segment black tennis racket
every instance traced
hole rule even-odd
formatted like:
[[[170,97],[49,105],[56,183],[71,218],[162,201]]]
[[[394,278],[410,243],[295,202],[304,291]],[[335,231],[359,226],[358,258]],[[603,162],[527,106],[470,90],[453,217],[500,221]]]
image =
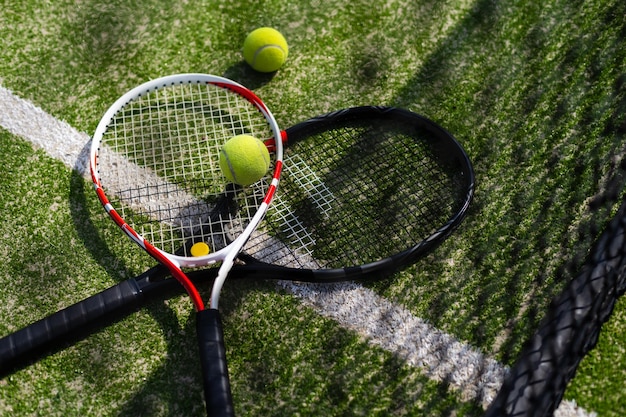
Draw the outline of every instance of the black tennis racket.
[[[285,149],[285,165],[280,188],[267,212],[264,220],[250,236],[230,273],[230,278],[275,279],[315,282],[330,282],[384,276],[415,261],[443,241],[460,223],[467,213],[474,191],[474,175],[470,161],[460,144],[445,130],[430,120],[406,110],[383,107],[358,107],[334,112],[302,122],[282,132]],[[79,329],[98,323],[109,316],[135,310],[147,299],[178,287],[176,281],[168,278],[168,269],[158,266],[136,278],[124,282],[0,340],[1,371],[6,371],[5,362],[30,356],[32,352]],[[198,281],[215,279],[216,268],[190,272],[187,277]],[[267,177],[266,183],[255,184],[250,190],[265,188],[271,179]],[[221,236],[225,244],[237,238],[227,233]],[[277,144],[271,139],[265,142],[272,151]],[[227,209],[222,216],[233,216]]]

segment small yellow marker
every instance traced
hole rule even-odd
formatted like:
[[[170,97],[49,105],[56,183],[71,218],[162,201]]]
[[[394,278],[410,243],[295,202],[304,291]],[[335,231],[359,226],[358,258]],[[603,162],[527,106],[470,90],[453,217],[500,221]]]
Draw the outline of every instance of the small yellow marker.
[[[206,243],[202,242],[197,242],[191,247],[190,252],[192,256],[196,257],[205,256],[205,255],[209,254],[210,250],[209,246]]]

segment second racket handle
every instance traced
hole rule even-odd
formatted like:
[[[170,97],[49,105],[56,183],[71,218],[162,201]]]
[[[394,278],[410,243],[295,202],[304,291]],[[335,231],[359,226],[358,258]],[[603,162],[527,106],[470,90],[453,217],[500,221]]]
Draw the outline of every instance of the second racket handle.
[[[0,377],[23,365],[27,361],[32,360],[41,355],[70,340],[79,333],[107,318],[127,309],[131,309],[140,303],[142,298],[142,293],[135,280],[128,280],[38,321],[12,334],[6,336],[0,340]]]
[[[197,313],[197,332],[199,344],[207,413],[207,417],[234,417],[234,412],[224,344],[223,329],[218,309],[205,309]]]

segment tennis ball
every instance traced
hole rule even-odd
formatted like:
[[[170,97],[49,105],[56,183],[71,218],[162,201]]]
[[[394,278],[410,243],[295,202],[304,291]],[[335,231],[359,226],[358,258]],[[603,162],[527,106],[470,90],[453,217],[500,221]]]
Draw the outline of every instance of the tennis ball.
[[[243,53],[245,61],[254,69],[260,72],[273,72],[278,70],[285,62],[288,55],[288,46],[286,40],[280,32],[272,28],[266,27],[262,27],[251,32],[246,38],[243,45]]]
[[[267,173],[270,165],[270,156],[267,148],[263,142],[250,135],[239,135],[230,139],[225,143],[220,152],[219,159],[220,167],[225,177],[230,181],[239,185],[246,186],[258,181]]]

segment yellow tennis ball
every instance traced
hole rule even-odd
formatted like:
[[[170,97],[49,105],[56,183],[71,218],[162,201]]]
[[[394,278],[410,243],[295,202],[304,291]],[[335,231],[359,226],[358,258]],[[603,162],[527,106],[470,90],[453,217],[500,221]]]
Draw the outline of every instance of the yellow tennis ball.
[[[230,181],[239,185],[246,186],[258,181],[267,173],[270,165],[270,156],[267,148],[263,142],[252,136],[248,135],[239,135],[232,138],[225,143],[220,152],[219,159],[220,167],[225,177]]]
[[[272,28],[266,27],[262,27],[251,32],[246,38],[243,45],[243,53],[245,61],[254,69],[260,72],[273,72],[278,70],[285,62],[288,55],[288,46],[286,40],[280,32]]]

